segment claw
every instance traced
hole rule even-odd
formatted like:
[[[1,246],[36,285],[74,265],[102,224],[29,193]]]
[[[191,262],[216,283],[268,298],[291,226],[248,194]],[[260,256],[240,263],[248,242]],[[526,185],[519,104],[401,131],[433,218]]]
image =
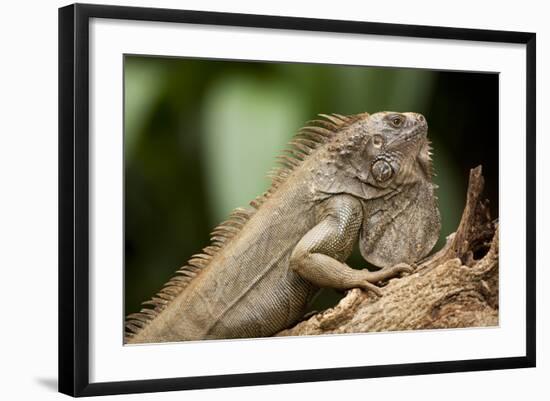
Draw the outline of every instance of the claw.
[[[366,291],[371,291],[375,293],[378,297],[381,297],[382,295],[381,289],[377,286],[367,281],[366,281],[362,283],[361,288]]]
[[[414,269],[413,267],[405,263],[400,263],[398,264],[393,266],[392,269],[397,273],[407,273],[409,274],[413,273]]]

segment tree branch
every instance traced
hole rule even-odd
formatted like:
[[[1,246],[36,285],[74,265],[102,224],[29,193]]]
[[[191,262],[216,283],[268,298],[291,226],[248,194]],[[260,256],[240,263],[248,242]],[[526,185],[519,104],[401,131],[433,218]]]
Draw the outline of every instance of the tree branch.
[[[383,296],[379,297],[356,289],[352,290],[335,306],[277,334],[277,336],[287,336],[425,329],[491,326],[498,325],[498,222],[491,220],[487,201],[481,198],[484,182],[480,166],[470,171],[470,175],[466,203],[461,220],[456,232],[448,236],[445,247],[417,264],[414,274],[389,280],[382,288]]]

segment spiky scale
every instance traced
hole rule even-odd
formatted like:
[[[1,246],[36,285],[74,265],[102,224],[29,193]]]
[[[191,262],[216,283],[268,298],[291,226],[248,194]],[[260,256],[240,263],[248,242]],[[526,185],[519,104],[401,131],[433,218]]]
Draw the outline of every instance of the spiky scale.
[[[300,132],[309,133],[311,133],[319,135],[326,140],[331,137],[332,137],[333,133],[334,132],[330,129],[324,128],[325,127],[313,126],[307,126],[303,128],[302,128]]]
[[[187,268],[185,269],[180,269],[175,273],[181,276],[186,277],[190,279],[196,277],[196,273]]]
[[[128,319],[138,320],[144,322],[150,320],[151,316],[143,313],[133,313],[127,316]]]
[[[125,325],[126,329],[130,330],[133,334],[138,333],[141,329],[141,327],[139,327],[134,324],[130,322],[127,322]],[[127,335],[128,337],[128,334]]]
[[[323,117],[332,122],[336,125],[334,126],[339,126],[346,122],[344,121],[343,121],[333,115],[321,114],[318,115],[322,117]]]
[[[325,120],[313,119],[315,120],[310,120],[306,122],[306,127],[303,128],[309,128],[319,126],[328,129],[332,133],[333,133],[338,129],[338,125],[333,123],[333,122]]]
[[[218,248],[211,245],[207,246],[208,247],[203,248],[203,252],[211,256],[213,256],[217,254]]]
[[[222,235],[215,235],[210,238],[213,243],[219,243],[221,247],[227,239],[228,238]]]
[[[149,320],[145,320],[145,321],[138,319],[133,318],[129,318],[128,322],[134,325],[142,328],[147,324]]]
[[[350,122],[350,118],[348,116],[340,115],[342,114],[332,113],[332,117],[333,116],[341,120],[342,122],[346,123]]]
[[[300,150],[294,147],[295,148],[289,148],[284,150],[284,152],[288,154],[291,158],[295,158],[296,159],[300,162],[304,160],[307,156],[307,154],[306,154]]]
[[[279,155],[281,156],[277,156],[277,159],[285,165],[289,167],[289,168],[293,168],[299,166],[301,161],[289,156],[285,155]]]
[[[229,235],[233,235],[241,231],[237,228],[232,226],[232,225],[225,224],[221,226],[218,226],[214,231],[213,229],[212,234],[216,235],[217,234],[223,234],[227,236]],[[196,257],[196,255],[193,256]]]
[[[291,144],[299,150],[302,154],[309,155],[313,150],[314,149],[304,144],[297,141],[292,141]]]
[[[179,293],[179,288],[176,286],[175,286],[169,282],[165,284],[165,285],[161,291],[166,292],[164,293],[176,295]]]
[[[304,137],[300,136],[297,136],[297,137],[294,141],[306,146],[312,150],[315,150],[320,144],[317,142],[308,138]]]
[[[296,136],[297,139],[311,141],[317,147],[323,144],[326,137],[322,135],[313,131],[301,130]]]

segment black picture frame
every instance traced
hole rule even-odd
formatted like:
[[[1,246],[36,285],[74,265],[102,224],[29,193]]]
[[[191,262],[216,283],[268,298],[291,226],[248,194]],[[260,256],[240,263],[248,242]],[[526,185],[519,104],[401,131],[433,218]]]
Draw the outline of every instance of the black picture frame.
[[[180,10],[98,5],[74,4],[59,9],[59,391],[72,396],[84,396],[273,384],[408,375],[534,367],[536,362],[535,313],[535,220],[535,208],[536,34],[532,33],[332,20]],[[483,359],[373,366],[254,373],[94,383],[89,382],[89,278],[88,274],[89,240],[89,96],[89,23],[91,18],[154,21],[226,26],[363,34],[524,44],[526,48],[526,130],[527,134],[526,197],[527,212],[526,219],[526,355],[519,357]]]

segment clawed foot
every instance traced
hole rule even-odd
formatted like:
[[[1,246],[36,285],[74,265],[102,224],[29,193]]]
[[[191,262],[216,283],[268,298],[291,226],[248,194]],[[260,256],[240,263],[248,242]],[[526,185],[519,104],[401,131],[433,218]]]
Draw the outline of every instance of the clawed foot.
[[[374,292],[378,296],[382,296],[381,288],[374,284],[375,283],[399,276],[403,273],[411,274],[414,270],[413,267],[405,263],[400,263],[393,266],[384,267],[380,270],[375,272],[371,272],[367,270],[361,270],[359,271],[362,276],[358,284],[358,287],[364,290]]]

